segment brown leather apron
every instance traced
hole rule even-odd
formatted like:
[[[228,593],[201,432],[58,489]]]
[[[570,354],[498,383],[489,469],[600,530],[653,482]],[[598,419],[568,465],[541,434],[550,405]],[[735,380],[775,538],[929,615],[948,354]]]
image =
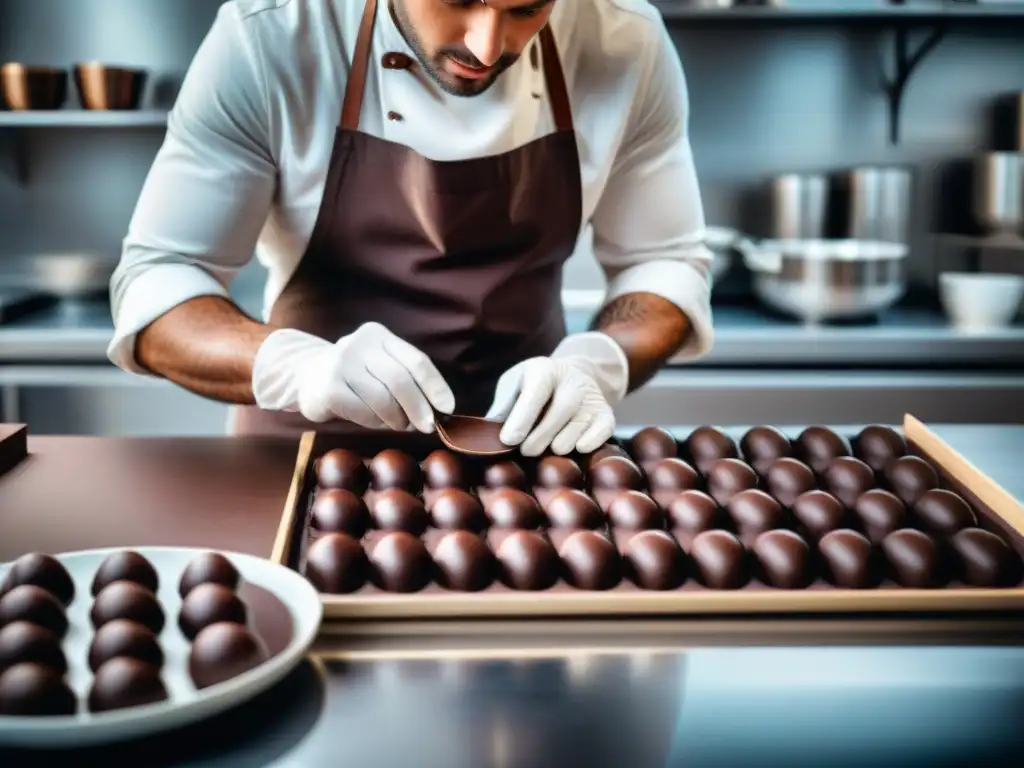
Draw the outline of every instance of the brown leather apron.
[[[563,265],[575,249],[582,216],[580,165],[568,93],[552,33],[546,26],[539,37],[546,87],[557,131],[506,153],[461,161],[431,161],[405,146],[358,131],[378,0],[366,0],[318,217],[303,259],[271,310],[269,324],[308,332],[333,342],[374,320],[429,355],[452,388],[458,413],[481,415],[489,408],[499,376],[511,366],[527,358],[550,354],[566,333],[561,296]],[[346,420],[315,424],[294,413],[272,412],[249,406],[237,408],[232,429],[237,434],[292,434],[309,429],[352,432],[364,429]],[[384,53],[387,76],[414,76],[392,67],[407,57]]]

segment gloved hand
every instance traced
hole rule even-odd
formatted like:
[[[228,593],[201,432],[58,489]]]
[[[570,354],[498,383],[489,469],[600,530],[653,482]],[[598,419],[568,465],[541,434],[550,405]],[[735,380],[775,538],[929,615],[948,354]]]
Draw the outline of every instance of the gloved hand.
[[[564,339],[549,357],[531,358],[516,365],[503,374],[497,385],[494,401],[487,415],[488,419],[505,421],[499,437],[508,446],[519,446],[522,455],[537,456],[549,448],[553,453],[563,455],[575,450],[586,453],[596,450],[612,436],[616,424],[613,408],[627,393],[629,373],[628,359],[619,345],[607,335],[598,331],[571,335]]]
[[[380,324],[371,322],[333,343],[297,330],[284,329],[273,332],[261,345],[254,364],[252,386],[257,405],[264,410],[297,412],[314,423],[336,418],[350,421],[367,428],[405,430],[411,426],[426,434],[434,431],[434,409],[450,415],[455,405],[452,391],[430,359],[422,352],[393,334]]]

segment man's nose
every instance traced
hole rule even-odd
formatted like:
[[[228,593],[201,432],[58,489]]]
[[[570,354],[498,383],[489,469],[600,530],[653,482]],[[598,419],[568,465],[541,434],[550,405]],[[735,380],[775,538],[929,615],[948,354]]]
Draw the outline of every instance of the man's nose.
[[[487,67],[495,66],[503,54],[502,30],[501,14],[490,9],[481,9],[480,13],[474,14],[466,34],[465,41],[466,46],[481,63]]]

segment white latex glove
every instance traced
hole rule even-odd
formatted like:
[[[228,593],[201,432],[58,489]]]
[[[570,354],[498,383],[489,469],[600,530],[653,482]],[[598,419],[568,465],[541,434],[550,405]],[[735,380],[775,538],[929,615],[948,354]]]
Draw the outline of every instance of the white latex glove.
[[[434,431],[434,409],[450,415],[455,405],[452,391],[430,359],[422,352],[393,334],[380,324],[370,322],[334,343],[297,330],[284,329],[273,332],[260,347],[254,364],[252,386],[257,405],[264,410],[298,412],[312,422],[324,422],[336,418],[350,421],[366,428],[404,430],[412,427],[427,434]]]
[[[519,446],[523,456],[538,456],[548,449],[562,456],[574,450],[587,453],[596,450],[612,436],[616,423],[613,408],[625,395],[628,387],[628,359],[619,345],[607,335],[598,331],[567,336],[549,357],[531,358],[509,369],[498,381],[494,401],[486,418],[504,422],[499,439],[508,446]],[[538,424],[538,419],[547,405],[547,411]]]

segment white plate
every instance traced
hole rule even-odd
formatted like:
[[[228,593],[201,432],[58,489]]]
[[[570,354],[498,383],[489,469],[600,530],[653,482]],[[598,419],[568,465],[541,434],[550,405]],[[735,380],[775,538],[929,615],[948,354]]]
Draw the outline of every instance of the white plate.
[[[292,640],[285,650],[258,667],[222,683],[197,691],[186,670],[189,644],[176,625],[181,599],[178,594],[178,582],[187,564],[199,554],[212,550],[168,547],[130,547],[152,563],[160,578],[158,597],[167,617],[160,639],[165,656],[163,675],[169,700],[139,707],[93,714],[82,705],[75,716],[20,717],[0,716],[0,746],[76,747],[125,740],[176,728],[214,715],[250,699],[278,682],[297,666],[316,637],[322,620],[322,605],[317,591],[305,578],[290,569],[250,555],[221,551],[237,568],[245,582],[272,593],[288,608],[293,624]],[[95,572],[106,556],[127,548],[93,550],[55,555],[75,580],[76,597],[67,609],[69,629],[63,643],[69,666],[67,682],[83,702],[93,677],[86,661],[93,632],[88,616],[92,601],[90,587]],[[12,564],[0,564],[0,583]]]

